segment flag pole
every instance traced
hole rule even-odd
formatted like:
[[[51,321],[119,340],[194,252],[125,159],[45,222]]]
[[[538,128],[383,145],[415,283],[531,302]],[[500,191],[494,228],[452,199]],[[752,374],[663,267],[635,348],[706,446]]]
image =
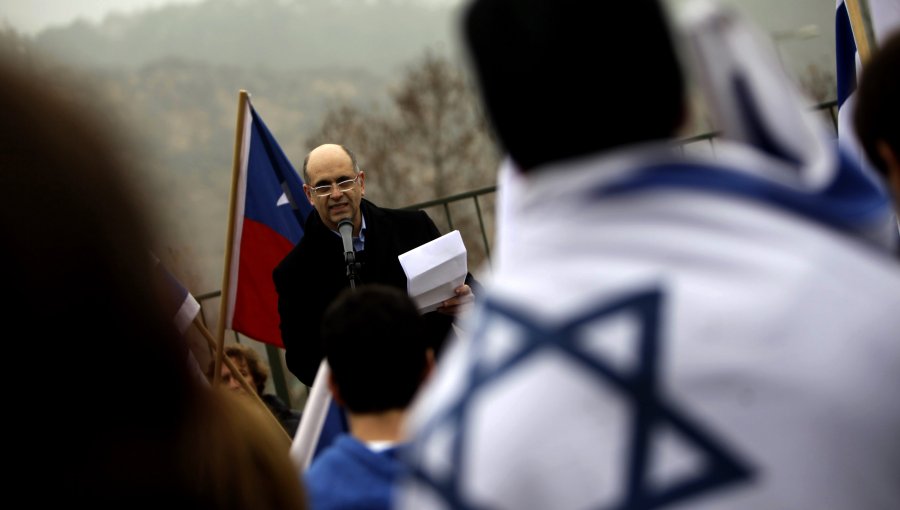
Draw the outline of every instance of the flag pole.
[[[331,402],[331,394],[327,384],[330,377],[330,369],[326,359],[322,359],[308,397],[299,426],[290,449],[290,456],[296,468],[302,473],[309,467],[325,422]]]
[[[864,18],[860,0],[845,0],[845,2],[850,20],[854,37],[861,62],[865,65],[870,57],[872,45]]]
[[[219,312],[215,355],[216,353],[212,386],[217,386],[221,377],[221,366],[223,361],[225,328],[230,292],[230,275],[233,256],[233,248],[235,220],[235,207],[239,178],[241,170],[241,157],[244,147],[244,131],[246,111],[249,100],[249,93],[245,90],[241,89],[239,93],[239,100],[233,160],[233,170],[229,205],[223,277],[221,289],[221,299]]]
[[[229,369],[233,377],[237,379],[242,388],[259,404],[284,433],[284,435],[290,447],[293,441],[290,435],[283,427],[278,419],[261,398],[257,392],[256,388],[252,387],[246,380],[241,373],[239,369],[228,356],[218,357]],[[214,353],[218,354],[215,340],[212,334],[201,321],[199,317],[195,317],[192,323],[207,341]]]

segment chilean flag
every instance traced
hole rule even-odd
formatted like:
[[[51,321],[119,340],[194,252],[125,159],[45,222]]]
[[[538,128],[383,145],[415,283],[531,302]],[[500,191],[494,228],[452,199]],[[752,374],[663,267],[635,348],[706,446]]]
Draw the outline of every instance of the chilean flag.
[[[250,102],[248,93],[241,91],[237,148],[238,168],[234,183],[234,194],[231,222],[233,228],[230,251],[225,327],[259,341],[283,348],[280,332],[276,293],[272,277],[273,269],[303,236],[303,225],[312,208],[303,191],[303,182]]]

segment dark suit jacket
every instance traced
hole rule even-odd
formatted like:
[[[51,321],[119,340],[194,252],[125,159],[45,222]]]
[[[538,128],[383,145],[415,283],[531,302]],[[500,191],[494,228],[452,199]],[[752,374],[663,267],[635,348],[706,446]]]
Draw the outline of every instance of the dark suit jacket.
[[[342,240],[324,225],[314,210],[308,217],[303,238],[274,270],[273,277],[279,300],[280,328],[285,349],[288,368],[306,385],[311,386],[323,355],[320,339],[321,320],[327,307],[342,290],[350,286],[346,270]],[[364,199],[360,206],[366,222],[365,249],[357,254],[357,260],[361,265],[358,275],[358,284],[379,283],[390,285],[406,291],[408,281],[397,256],[441,236],[436,226],[424,211],[406,211],[380,208]],[[429,331],[429,341],[438,353],[451,329],[453,317],[434,312],[425,315]],[[466,283],[478,285],[468,274]]]

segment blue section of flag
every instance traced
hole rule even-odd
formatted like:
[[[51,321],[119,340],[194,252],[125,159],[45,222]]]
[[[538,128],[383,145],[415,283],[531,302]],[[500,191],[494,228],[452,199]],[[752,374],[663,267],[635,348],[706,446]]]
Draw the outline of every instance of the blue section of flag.
[[[864,232],[878,222],[890,209],[890,199],[884,190],[865,177],[856,164],[841,151],[840,160],[835,177],[829,185],[821,191],[811,192],[795,189],[723,167],[695,163],[652,166],[633,173],[626,179],[590,190],[591,199],[596,199],[653,189],[689,188],[704,192],[727,194],[765,203],[787,212],[799,215],[834,228],[854,233]]]
[[[314,451],[313,460],[323,451],[333,443],[341,434],[345,434],[349,432],[349,425],[346,417],[340,406],[332,399],[329,401],[329,407]]]
[[[260,117],[251,105],[250,110],[252,117],[250,141],[245,209],[245,218],[249,219],[268,226],[295,245],[303,237],[303,225],[312,208],[303,191],[303,182]]]
[[[837,95],[838,109],[842,106],[848,97],[855,91],[857,82],[856,73],[856,60],[857,48],[846,4],[842,1],[837,4],[835,26],[836,53]]]

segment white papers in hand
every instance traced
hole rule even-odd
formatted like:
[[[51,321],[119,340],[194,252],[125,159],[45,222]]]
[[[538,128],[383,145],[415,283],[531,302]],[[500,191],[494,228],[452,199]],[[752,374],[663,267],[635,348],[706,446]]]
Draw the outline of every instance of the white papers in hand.
[[[454,289],[463,284],[467,273],[467,253],[460,234],[458,230],[454,230],[436,239],[398,256],[400,262],[406,274],[408,283],[408,293],[419,308],[420,314],[435,310],[441,302],[454,296]]]

